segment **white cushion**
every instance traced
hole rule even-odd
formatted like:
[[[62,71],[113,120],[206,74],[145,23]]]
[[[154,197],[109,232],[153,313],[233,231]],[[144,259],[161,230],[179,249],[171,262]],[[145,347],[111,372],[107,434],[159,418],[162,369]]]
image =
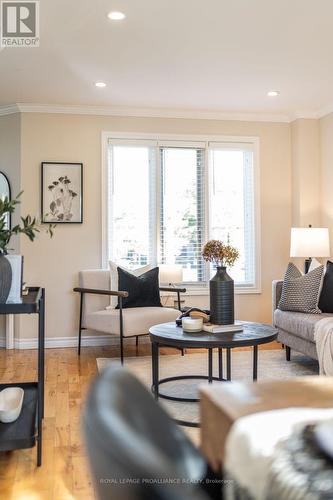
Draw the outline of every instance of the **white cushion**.
[[[119,291],[119,285],[118,272],[117,268],[119,267],[123,270],[131,273],[135,276],[138,277],[151,269],[151,265],[148,265],[132,270],[127,269],[119,265],[112,261],[109,261],[110,275],[110,286],[112,291]],[[118,303],[118,296],[110,296],[110,305],[106,307],[109,308],[115,309]]]
[[[157,324],[173,321],[180,315],[180,312],[176,309],[164,307],[141,307],[137,308],[127,308],[123,309],[123,316],[124,336],[143,335],[149,333],[149,328]],[[120,335],[119,320],[119,309],[105,309],[103,310],[86,314],[84,324],[83,326],[88,329],[115,335]]]

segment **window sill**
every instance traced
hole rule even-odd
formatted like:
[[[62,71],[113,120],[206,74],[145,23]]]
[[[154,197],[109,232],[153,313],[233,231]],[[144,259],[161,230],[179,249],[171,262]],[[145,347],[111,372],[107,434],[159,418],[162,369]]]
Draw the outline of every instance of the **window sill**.
[[[183,286],[187,290],[185,294],[180,294],[183,296],[209,296],[209,287],[201,287],[189,286],[185,284],[181,286]],[[243,295],[262,294],[262,288],[247,287],[235,287],[235,295]],[[161,292],[160,296],[164,297],[175,296],[175,293],[165,292]]]

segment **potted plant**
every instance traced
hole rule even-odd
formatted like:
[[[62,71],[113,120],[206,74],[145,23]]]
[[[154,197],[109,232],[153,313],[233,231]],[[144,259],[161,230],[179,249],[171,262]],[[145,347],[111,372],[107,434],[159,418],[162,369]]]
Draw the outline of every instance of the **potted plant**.
[[[234,281],[227,273],[226,266],[232,267],[239,256],[239,251],[234,247],[229,244],[229,238],[226,244],[218,240],[211,240],[206,243],[203,249],[202,254],[204,260],[215,264],[217,271],[215,275],[210,281],[210,322],[214,324],[220,324],[225,325],[234,323]]]
[[[36,236],[40,231],[40,223],[36,218],[29,215],[22,217],[20,223],[10,227],[8,215],[14,213],[17,205],[20,203],[19,199],[22,194],[22,191],[15,198],[11,200],[6,196],[0,200],[0,303],[6,303],[12,288],[17,291],[16,296],[21,293],[22,257],[18,255],[8,255],[9,247],[11,239],[14,235],[24,234],[28,237],[30,241],[34,241]],[[51,225],[46,226],[46,231],[52,238],[55,225]]]

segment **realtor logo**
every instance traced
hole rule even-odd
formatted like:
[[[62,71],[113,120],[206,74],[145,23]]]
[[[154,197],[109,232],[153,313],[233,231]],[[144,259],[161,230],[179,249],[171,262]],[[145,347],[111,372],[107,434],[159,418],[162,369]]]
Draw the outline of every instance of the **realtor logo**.
[[[3,0],[1,4],[1,47],[39,47],[39,0],[33,0],[19,1],[13,0]]]

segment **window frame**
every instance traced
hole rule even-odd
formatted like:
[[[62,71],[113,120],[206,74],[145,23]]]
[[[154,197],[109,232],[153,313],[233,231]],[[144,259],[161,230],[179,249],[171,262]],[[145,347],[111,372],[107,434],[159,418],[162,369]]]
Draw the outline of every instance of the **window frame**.
[[[255,260],[255,281],[253,285],[235,285],[235,294],[257,294],[262,292],[261,287],[261,215],[259,151],[260,141],[259,137],[251,136],[192,135],[184,134],[129,133],[102,131],[102,140],[101,203],[101,215],[102,229],[101,234],[101,262],[102,268],[108,268],[108,238],[109,216],[108,200],[109,186],[109,168],[110,154],[109,143],[114,142],[120,144],[135,143],[143,145],[144,142],[159,149],[160,146],[179,147],[185,146],[189,147],[205,147],[205,153],[204,158],[205,166],[204,181],[206,189],[204,196],[205,219],[204,238],[207,242],[210,227],[209,212],[210,205],[209,198],[209,191],[210,181],[208,164],[209,166],[210,143],[229,146],[242,144],[253,152],[254,211],[254,238]],[[201,283],[186,283],[187,295],[207,295],[209,291],[209,279]],[[157,173],[156,184],[159,185],[160,167],[159,151],[157,151]],[[159,220],[160,194],[158,191],[156,202],[156,220]],[[159,241],[159,227],[156,227],[156,256],[158,251]],[[209,277],[208,268],[209,264],[206,264],[206,276]]]

